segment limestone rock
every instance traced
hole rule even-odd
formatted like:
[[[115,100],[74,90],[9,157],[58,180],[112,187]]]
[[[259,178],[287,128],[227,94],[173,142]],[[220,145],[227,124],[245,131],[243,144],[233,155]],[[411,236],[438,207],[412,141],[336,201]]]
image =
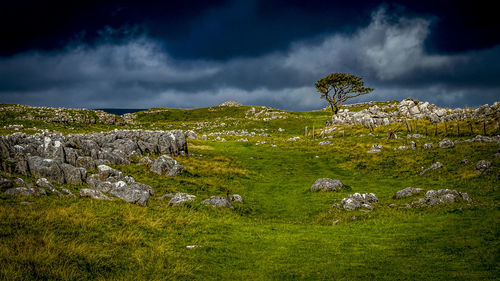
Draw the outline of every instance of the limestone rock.
[[[230,200],[228,201],[235,202],[241,202],[242,204],[243,200],[241,196],[237,194],[232,194],[234,195],[229,195],[228,199]]]
[[[339,180],[332,179],[328,178],[321,178],[316,180],[310,188],[310,191],[337,191],[342,189],[343,187],[343,183]]]
[[[188,202],[193,201],[196,197],[196,196],[185,193],[176,193],[171,199],[169,202],[169,206],[174,206],[182,204],[186,202]]]
[[[489,169],[491,166],[492,165],[490,161],[482,160],[480,160],[476,165],[476,170],[483,172]]]
[[[40,178],[42,179],[38,179],[36,183],[37,186],[46,188],[52,193],[60,197],[61,197],[65,196],[55,188],[53,186],[46,178]]]
[[[378,202],[378,199],[374,193],[366,193],[362,194],[358,193],[353,193],[355,194],[349,194],[347,198],[343,198],[341,201],[341,206],[342,204],[344,209],[349,211],[354,210],[361,208],[372,210],[373,208],[372,204]]]
[[[444,140],[440,142],[438,143],[440,144],[438,144],[440,148],[453,148],[455,145],[453,141],[449,140],[445,139],[447,140]]]
[[[102,200],[111,200],[113,199],[105,195],[101,192],[97,190],[84,188],[82,189],[80,189],[80,197],[89,197],[93,199]]]
[[[179,175],[184,168],[184,166],[180,164],[174,159],[171,157],[167,155],[163,155],[156,159],[151,166],[150,170],[155,173],[160,174],[166,174],[169,176],[175,176]]]
[[[234,208],[226,198],[218,196],[213,196],[209,199],[207,199],[202,202],[203,204],[210,205],[216,207],[224,207],[233,209]]]
[[[407,187],[407,188],[397,191],[395,196],[396,198],[400,198],[409,197],[419,193],[423,191],[423,189],[421,188]]]
[[[422,166],[422,170],[420,174],[420,175],[424,175],[427,172],[431,170],[435,170],[443,167],[443,164],[439,162],[436,162],[429,167],[430,168],[424,169]]]
[[[12,195],[32,196],[35,196],[46,195],[46,191],[42,188],[34,189],[36,188],[18,187],[14,187],[16,188],[11,188],[5,191],[5,194]]]

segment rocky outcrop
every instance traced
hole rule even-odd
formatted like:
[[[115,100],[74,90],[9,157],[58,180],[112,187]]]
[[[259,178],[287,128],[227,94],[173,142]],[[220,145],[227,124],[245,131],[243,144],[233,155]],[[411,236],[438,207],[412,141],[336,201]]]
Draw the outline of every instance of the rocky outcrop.
[[[334,125],[361,125],[370,126],[387,125],[391,123],[400,122],[406,119],[429,120],[434,123],[449,121],[456,121],[472,119],[473,120],[492,119],[496,119],[500,118],[500,103],[496,102],[492,106],[484,105],[476,109],[463,109],[459,108],[453,109],[440,108],[427,102],[421,102],[409,99],[406,99],[400,102],[387,105],[381,107],[374,105],[360,111],[350,111],[347,105],[334,116],[329,124]],[[374,103],[362,103],[351,106],[367,106]]]
[[[19,133],[0,137],[0,162],[2,170],[24,174],[30,174],[39,179],[43,178],[54,183],[61,184],[81,185],[87,183],[89,189],[110,194],[126,201],[140,205],[146,205],[148,199],[154,192],[150,186],[136,182],[132,177],[124,177],[122,173],[104,164],[129,164],[131,161],[130,157],[137,156],[143,153],[168,154],[176,155],[187,154],[187,145],[184,133],[180,130],[168,131],[119,130],[84,135],[79,134],[64,136],[60,134],[49,134],[49,133],[30,135]],[[83,196],[102,198],[99,193],[88,191],[83,191]],[[176,174],[182,166],[176,163],[168,173],[172,175]],[[49,188],[42,179],[39,184],[44,184],[54,194],[61,195],[62,193],[53,187]],[[93,170],[97,169],[100,173],[92,175],[87,179],[87,170]],[[68,189],[62,191],[69,196],[73,195]],[[166,154],[161,159],[170,158]]]
[[[343,187],[343,183],[339,180],[328,178],[321,178],[316,180],[310,188],[310,191],[338,191],[342,189]]]
[[[5,191],[5,194],[10,195],[32,196],[37,196],[46,195],[46,191],[42,188],[36,188],[38,189],[33,188],[23,187],[14,187],[16,188],[11,188]]]
[[[224,106],[231,107],[240,107],[243,105],[239,103],[234,101],[226,101],[219,105],[220,107]]]

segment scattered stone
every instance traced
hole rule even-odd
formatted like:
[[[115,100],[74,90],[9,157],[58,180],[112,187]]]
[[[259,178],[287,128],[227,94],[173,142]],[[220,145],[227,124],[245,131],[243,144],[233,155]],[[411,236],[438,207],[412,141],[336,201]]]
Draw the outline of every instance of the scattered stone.
[[[417,147],[416,143],[413,141],[411,141],[410,145],[411,149],[416,149]]]
[[[407,188],[397,191],[395,196],[396,198],[400,198],[409,197],[417,194],[423,191],[423,189],[421,188],[407,187]]]
[[[192,130],[187,130],[185,133],[186,137],[189,139],[197,139],[198,137],[196,133]]]
[[[422,145],[422,149],[430,149],[434,148],[434,144],[432,143],[426,143]]]
[[[13,182],[10,180],[4,178],[0,178],[0,188],[12,188],[13,186]]]
[[[440,142],[439,143],[439,147],[442,148],[453,148],[455,145],[453,141],[446,139]]]
[[[332,144],[331,141],[322,141],[317,144],[321,145],[328,145]]]
[[[448,203],[455,202],[460,198],[464,200],[469,203],[473,203],[471,199],[467,193],[462,193],[455,190],[443,189],[438,190],[430,190],[426,192],[425,198],[421,198],[411,203],[415,205],[428,206],[432,206],[444,203]]]
[[[28,186],[24,180],[20,178],[16,178],[14,181],[14,185],[18,187],[28,187]],[[1,183],[0,185],[1,187]]]
[[[339,180],[337,180],[329,178],[321,178],[316,180],[310,188],[310,191],[337,191],[342,189],[343,187],[343,183]]]
[[[226,198],[218,196],[213,196],[209,199],[203,200],[202,202],[203,204],[210,205],[216,207],[225,207],[233,209],[234,208]]]
[[[47,179],[43,178],[37,180],[36,184],[38,187],[42,187],[46,188],[52,193],[60,197],[61,197],[65,196],[55,188],[53,186]]]
[[[33,202],[23,201],[22,202],[21,200],[20,205],[24,205],[25,206],[33,204]]]
[[[156,198],[156,200],[165,200],[163,199],[169,198],[169,199],[173,197],[175,195],[171,193],[167,193],[161,196]]]
[[[427,172],[431,170],[433,170],[438,169],[443,167],[443,164],[439,162],[435,162],[437,163],[432,164],[429,168],[425,169],[422,167],[422,171],[421,171],[420,175],[424,175]]]
[[[490,168],[492,164],[491,163],[491,162],[485,160],[481,160],[477,163],[476,167],[476,171],[477,170],[481,172],[484,172]]]
[[[406,150],[410,149],[406,146],[398,146],[400,147],[393,149],[396,150]]]
[[[296,136],[297,137],[292,137],[286,140],[289,141],[296,141],[300,139],[300,137]]]
[[[362,194],[358,193],[353,193],[355,194],[349,194],[347,198],[343,198],[341,201],[341,205],[342,203],[344,209],[349,211],[358,209],[363,208],[371,210],[374,207],[370,204],[378,202],[378,199],[374,193],[366,193]]]
[[[196,196],[185,193],[176,193],[171,199],[169,202],[169,206],[174,206],[182,204],[186,202],[188,202],[193,201],[196,197]]]
[[[139,160],[139,164],[142,165],[151,166],[153,162],[148,156],[146,156],[144,157]]]
[[[383,146],[379,144],[375,144],[377,145],[372,145],[369,151],[366,152],[369,153],[377,153],[381,152],[381,151],[383,148]]]
[[[332,208],[341,209],[342,207],[342,205],[338,203],[334,203],[332,206]]]
[[[93,189],[83,188],[84,189],[80,189],[80,197],[89,197],[93,199],[102,200],[111,200],[113,199],[103,194],[101,191]]]
[[[151,166],[150,170],[155,173],[160,174],[166,174],[169,176],[175,176],[179,175],[184,168],[184,166],[180,164],[174,159],[171,157],[167,155],[163,155],[156,159]]]
[[[193,249],[201,247],[202,246],[196,245],[187,245],[186,248],[191,249]]]
[[[234,195],[229,195],[228,197],[229,201],[234,202],[241,202],[242,204],[243,200],[241,196],[237,194],[232,194]]]
[[[32,196],[35,196],[46,195],[46,191],[42,188],[34,189],[36,188],[17,187],[13,188],[11,188],[5,191],[5,194],[12,195]]]

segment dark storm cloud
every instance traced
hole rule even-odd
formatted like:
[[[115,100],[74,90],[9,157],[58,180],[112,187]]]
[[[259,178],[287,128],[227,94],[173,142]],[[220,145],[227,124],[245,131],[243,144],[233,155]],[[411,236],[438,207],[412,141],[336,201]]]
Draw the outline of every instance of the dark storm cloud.
[[[184,26],[176,25],[190,31],[187,39],[193,47],[180,56],[173,49],[180,48],[174,36],[165,41],[142,32],[143,26],[131,25],[114,28],[110,24],[94,32],[100,35],[90,44],[83,39],[77,39],[59,50],[46,51],[32,50],[0,57],[0,98],[2,102],[42,105],[84,107],[114,107],[141,108],[157,106],[180,107],[198,107],[214,105],[227,100],[236,100],[245,104],[268,105],[286,109],[312,109],[324,106],[313,86],[315,81],[331,72],[348,72],[363,76],[368,86],[376,88],[373,94],[357,100],[382,100],[412,97],[447,106],[474,105],[498,100],[500,82],[497,78],[500,69],[500,45],[476,50],[437,52],[427,49],[436,21],[434,16],[410,16],[387,5],[372,11],[365,24],[338,32],[325,32],[281,46],[279,42],[291,42],[287,36],[300,38],[300,32],[286,35],[266,50],[260,45],[271,37],[272,30],[257,43],[248,44],[249,51],[238,50],[246,41],[230,44],[242,38],[237,33],[250,29],[247,25],[236,26],[241,20],[252,23],[256,15],[270,10],[258,2],[248,2],[244,5],[237,1],[208,8]],[[293,2],[287,11],[279,11],[285,18],[294,16],[307,18],[320,12],[309,6]],[[214,34],[227,35],[227,39],[220,41],[209,37]],[[258,34],[248,34],[250,39],[257,40]],[[213,50],[225,44],[230,45],[215,52]],[[320,21],[306,20],[322,26]],[[115,12],[121,14],[130,7]],[[299,9],[306,9],[303,15]]]

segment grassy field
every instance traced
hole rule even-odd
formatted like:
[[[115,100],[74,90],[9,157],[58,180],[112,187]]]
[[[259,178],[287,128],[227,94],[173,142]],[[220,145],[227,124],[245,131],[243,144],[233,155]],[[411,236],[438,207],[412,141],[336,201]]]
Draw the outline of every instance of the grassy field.
[[[136,114],[135,124],[106,126],[97,124],[79,127],[75,124],[45,124],[46,128],[66,133],[94,131],[118,128],[173,129],[194,129],[199,134],[208,134],[208,140],[188,140],[190,156],[176,157],[186,168],[179,177],[159,176],[134,163],[115,167],[138,181],[151,185],[156,193],[144,208],[120,200],[108,201],[60,198],[53,196],[33,198],[0,195],[0,280],[359,280],[497,280],[500,275],[499,212],[500,158],[493,157],[499,146],[495,143],[461,143],[450,149],[420,150],[421,144],[448,138],[455,140],[469,139],[484,129],[487,135],[500,134],[494,124],[486,127],[468,122],[435,125],[422,121],[408,131],[406,127],[397,132],[399,139],[387,140],[387,133],[400,124],[378,127],[372,132],[363,126],[339,127],[327,137],[319,135],[330,115],[328,111],[294,112],[245,106],[236,108],[174,109],[154,109]],[[426,208],[405,208],[404,204],[416,199],[393,199],[395,192],[408,186],[419,187],[426,190],[447,188],[469,193],[474,203],[457,202]],[[380,200],[372,212],[338,210],[331,206],[353,192],[374,192]],[[244,203],[234,203],[234,210],[215,208],[201,204],[202,200],[214,195],[224,196],[227,190],[242,195]],[[340,179],[347,187],[342,192],[310,192],[309,188],[316,179],[323,177]],[[179,207],[168,207],[168,201],[154,199],[168,192],[186,192],[198,196],[194,202]],[[227,141],[213,141],[218,132],[242,131],[255,132],[255,136],[220,135]],[[492,167],[485,173],[476,172],[475,165],[481,159],[492,161]],[[445,166],[420,176],[421,167],[428,167],[437,160]],[[3,119],[1,126],[23,123],[26,132],[32,132],[27,121]],[[418,150],[392,150],[411,141],[417,142]],[[383,144],[384,150],[377,154],[366,154],[372,144]],[[425,138],[407,139],[405,135],[426,132]],[[330,140],[332,145],[318,145],[323,140]],[[21,205],[20,201],[31,201],[31,205]],[[68,186],[76,193],[80,187]],[[300,140],[286,141],[298,135]],[[3,128],[2,134],[14,132]],[[249,142],[236,141],[245,137]],[[189,250],[188,245],[200,246]],[[36,127],[44,128],[41,121]]]

